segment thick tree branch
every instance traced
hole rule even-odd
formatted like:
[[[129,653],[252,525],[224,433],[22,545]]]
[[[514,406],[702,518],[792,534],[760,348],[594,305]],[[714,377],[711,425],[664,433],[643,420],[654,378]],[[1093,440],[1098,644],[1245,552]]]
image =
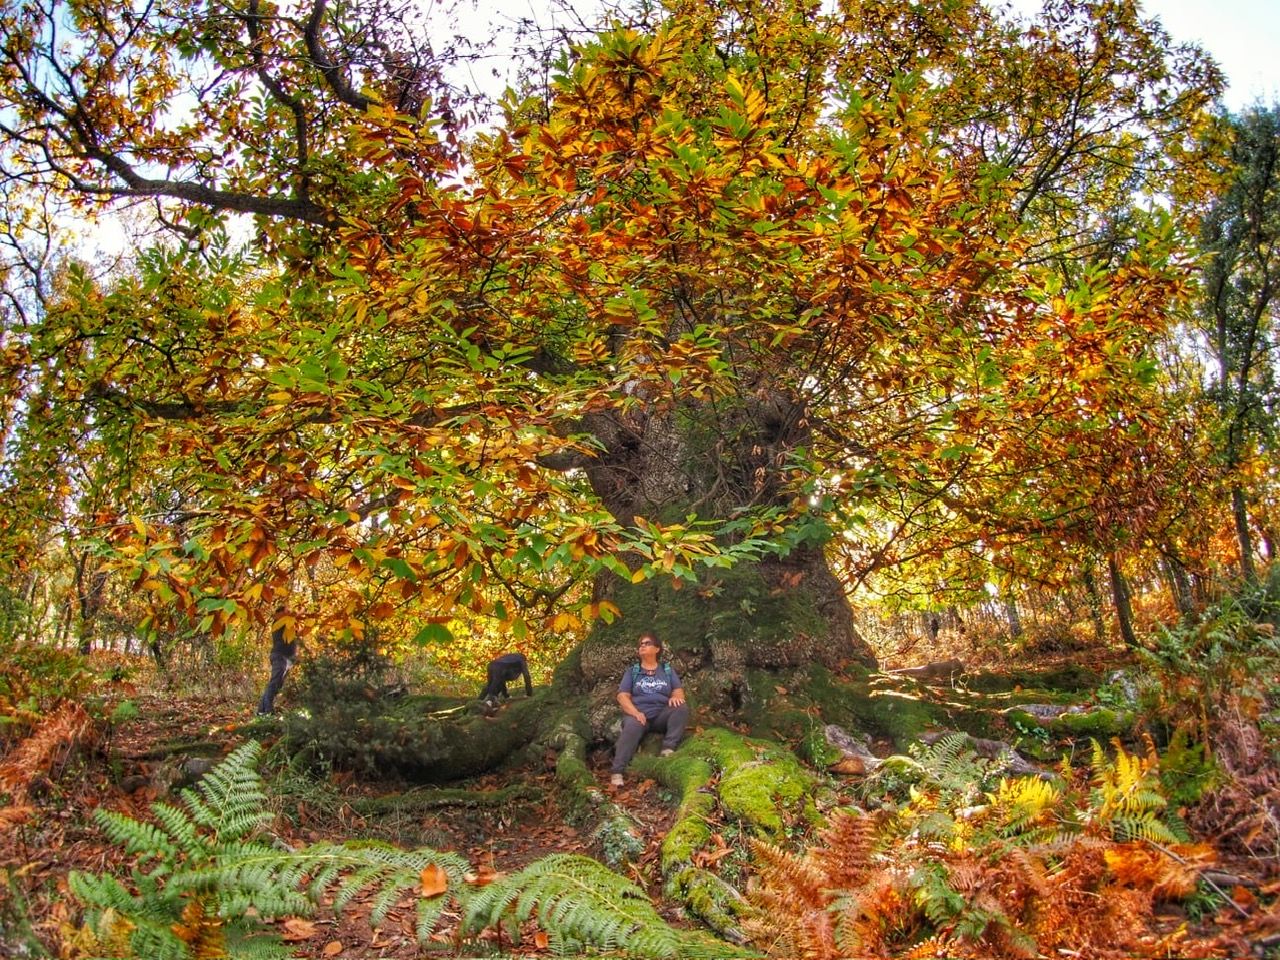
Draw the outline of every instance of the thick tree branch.
[[[313,65],[318,69],[332,92],[344,103],[356,109],[363,111],[379,102],[354,89],[340,67],[329,58],[320,36],[320,32],[327,10],[327,0],[315,0],[311,13],[304,30],[304,41]]]

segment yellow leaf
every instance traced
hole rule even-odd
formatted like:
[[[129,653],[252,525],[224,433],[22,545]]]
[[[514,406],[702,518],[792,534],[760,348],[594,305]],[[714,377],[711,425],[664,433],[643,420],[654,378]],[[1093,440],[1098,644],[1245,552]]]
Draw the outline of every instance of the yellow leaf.
[[[548,935],[545,931],[539,930],[534,934],[534,940],[535,946],[539,949],[547,949],[549,946],[549,939]]]
[[[442,894],[448,889],[448,875],[443,868],[435,864],[429,864],[421,870],[420,879],[420,893],[425,898],[432,898]]]
[[[488,866],[481,866],[474,872],[467,873],[464,877],[465,882],[469,885],[476,886],[486,886],[504,875]]]
[[[562,631],[572,629],[581,625],[581,622],[577,616],[569,612],[561,612],[554,617],[552,625],[553,630],[558,631]]]
[[[333,957],[342,952],[344,946],[342,942],[338,940],[333,940],[326,944],[322,951],[323,956]]]

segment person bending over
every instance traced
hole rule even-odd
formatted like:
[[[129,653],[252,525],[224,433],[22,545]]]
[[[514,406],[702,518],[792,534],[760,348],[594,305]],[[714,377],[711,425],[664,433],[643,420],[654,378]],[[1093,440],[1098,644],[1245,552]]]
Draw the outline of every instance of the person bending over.
[[[499,698],[509,699],[507,683],[523,676],[527,696],[532,697],[532,683],[525,656],[517,651],[498,656],[488,664],[486,685],[481,694],[480,699],[492,705],[497,704]]]
[[[629,764],[645,734],[650,731],[663,733],[661,756],[669,756],[680,743],[689,718],[689,708],[685,700],[681,680],[669,663],[660,660],[664,648],[652,632],[640,635],[638,649],[639,662],[628,667],[620,682],[617,699],[624,714],[622,728],[615,749],[610,783],[615,787],[623,784],[623,772]]]

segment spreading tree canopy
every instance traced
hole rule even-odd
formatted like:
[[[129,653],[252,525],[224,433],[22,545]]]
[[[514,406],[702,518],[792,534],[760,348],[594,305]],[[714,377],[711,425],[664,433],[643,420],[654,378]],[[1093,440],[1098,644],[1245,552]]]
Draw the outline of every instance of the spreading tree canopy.
[[[1195,151],[1220,77],[1198,50],[1177,47],[1128,0],[1053,0],[1034,22],[1012,23],[979,4],[736,0],[636,4],[556,53],[544,82],[506,93],[490,123],[448,83],[444,52],[394,6],[311,1],[296,9],[256,0],[132,5],[100,0],[0,0],[0,129],[4,181],[75,198],[80,208],[152,200],[174,233],[110,274],[71,260],[43,264],[39,298],[14,292],[4,315],[3,533],[8,564],[22,566],[56,518],[158,601],[218,632],[311,589],[317,621],[352,636],[407,610],[430,639],[460,614],[489,614],[520,635],[536,617],[559,629],[625,612],[660,622],[680,582],[704,607],[695,628],[714,642],[739,642],[761,663],[871,657],[853,629],[844,587],[874,572],[922,563],[936,583],[977,560],[1016,566],[1037,550],[1095,544],[1110,523],[1153,524],[1179,481],[1177,447],[1162,439],[1152,350],[1188,280],[1165,190],[1194,188]],[[241,247],[226,238],[233,214],[252,215],[253,240]],[[34,203],[9,207],[15,234]],[[762,633],[766,606],[781,624]]]

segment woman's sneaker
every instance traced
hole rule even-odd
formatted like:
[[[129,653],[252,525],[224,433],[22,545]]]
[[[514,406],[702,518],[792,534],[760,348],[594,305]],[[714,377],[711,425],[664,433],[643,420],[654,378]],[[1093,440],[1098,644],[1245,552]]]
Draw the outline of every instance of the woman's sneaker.
[[[624,785],[624,776],[620,773],[613,773],[610,778],[610,784],[614,787],[620,787]]]

